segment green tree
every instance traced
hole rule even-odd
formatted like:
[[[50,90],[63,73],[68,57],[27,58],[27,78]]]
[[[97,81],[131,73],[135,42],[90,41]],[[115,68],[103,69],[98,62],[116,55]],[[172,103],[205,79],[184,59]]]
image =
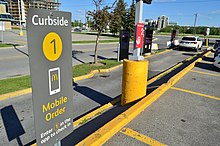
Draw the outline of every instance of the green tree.
[[[109,24],[110,16],[109,10],[115,5],[116,1],[116,0],[115,1],[111,7],[110,7],[107,5],[103,7],[102,6],[104,5],[105,1],[103,0],[93,0],[93,2],[95,5],[96,9],[93,11],[89,11],[88,14],[91,18],[92,28],[93,26],[94,30],[97,30],[97,34],[95,47],[94,54],[94,63],[97,64],[97,60],[98,54],[97,55],[99,40],[99,38],[102,32],[103,31],[105,30],[107,25]]]
[[[116,7],[115,7],[113,12],[111,14],[110,29],[111,33],[115,34],[114,35],[118,33],[118,31],[119,33],[121,29],[125,29],[126,27],[126,2],[125,4],[124,0],[119,0],[116,5]]]
[[[127,16],[126,14],[127,19],[126,17],[127,22],[126,23],[126,27],[130,32],[131,37],[133,37],[135,25],[135,4],[134,0],[132,0],[132,3],[127,11]]]

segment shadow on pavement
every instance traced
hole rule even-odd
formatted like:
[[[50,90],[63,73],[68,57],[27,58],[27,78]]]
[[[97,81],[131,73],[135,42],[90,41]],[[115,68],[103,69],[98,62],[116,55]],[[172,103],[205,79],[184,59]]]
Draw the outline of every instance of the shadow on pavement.
[[[120,114],[125,111],[130,107],[133,105],[124,106],[122,107],[119,102],[117,105],[116,105],[111,109],[99,116],[85,124],[80,127],[76,129],[68,136],[61,141],[62,145],[67,146],[71,145],[75,145],[84,139],[88,136],[93,133],[101,127],[103,126],[114,118],[118,116]]]
[[[196,54],[188,53],[182,53],[182,55],[189,56],[194,56]]]
[[[203,60],[209,62],[214,62],[214,58],[208,57],[204,57]]]
[[[101,60],[105,60],[109,58],[107,58],[102,56],[97,55],[99,56],[97,58]],[[94,55],[89,55],[92,57],[94,57]]]
[[[213,64],[209,64],[200,62],[201,63],[197,63],[196,66],[196,67],[207,70],[211,71],[220,72],[220,69],[215,67]]]
[[[19,146],[23,146],[23,145],[20,138],[21,135],[25,134],[24,128],[23,128],[17,115],[12,105],[5,107],[0,110],[3,121],[7,136],[8,140],[11,141],[15,139],[16,139]]]
[[[76,57],[77,54],[81,54],[85,52],[81,51],[73,50],[72,53],[72,58],[78,61],[79,61],[79,62],[84,64],[85,62],[81,60]]]
[[[103,105],[113,100],[112,99],[112,98],[101,93],[88,87],[84,86],[79,86],[78,84],[74,83],[73,86],[75,87],[72,89],[81,94],[82,94],[92,100],[100,104],[101,105]]]
[[[25,52],[17,48],[15,44],[14,47],[14,49],[25,55],[29,57],[29,56],[30,55]]]

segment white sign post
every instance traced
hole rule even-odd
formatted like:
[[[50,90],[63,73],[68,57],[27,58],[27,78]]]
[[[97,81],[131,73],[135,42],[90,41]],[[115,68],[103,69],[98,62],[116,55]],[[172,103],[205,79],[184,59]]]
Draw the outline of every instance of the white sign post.
[[[0,25],[1,35],[1,42],[3,42],[3,31],[5,31],[5,27],[4,22],[0,21]]]

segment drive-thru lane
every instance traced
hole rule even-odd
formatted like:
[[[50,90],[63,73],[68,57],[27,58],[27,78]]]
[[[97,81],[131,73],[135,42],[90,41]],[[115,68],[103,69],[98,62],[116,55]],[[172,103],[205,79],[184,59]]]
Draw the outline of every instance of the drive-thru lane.
[[[103,145],[109,146],[112,145],[116,146],[139,145],[178,145],[184,146],[195,145],[207,145],[218,146],[220,142],[219,136],[220,130],[220,93],[219,89],[220,83],[220,70],[213,67],[213,54],[204,58],[202,62],[199,63],[176,84],[163,95],[154,103],[139,115],[119,132],[115,135],[107,142]]]
[[[73,106],[74,107],[73,116],[75,118],[93,109],[98,106],[102,105],[108,102],[117,96],[121,94],[121,78],[122,74],[121,68],[115,71],[101,75],[96,75],[95,77],[74,83],[74,90],[73,95],[74,99]],[[34,130],[33,116],[32,105],[31,94],[21,96],[3,101],[1,101],[0,105],[0,109],[5,107],[11,105],[13,106],[23,126],[26,133],[20,137],[24,145],[25,144],[35,139]],[[149,62],[149,78],[159,73],[181,61],[191,56],[196,53],[194,52],[171,51],[160,55],[151,56],[153,57],[148,58]],[[16,141],[8,142],[6,134],[4,128],[4,126],[1,119],[0,123],[0,127],[1,145],[11,145],[16,144]]]

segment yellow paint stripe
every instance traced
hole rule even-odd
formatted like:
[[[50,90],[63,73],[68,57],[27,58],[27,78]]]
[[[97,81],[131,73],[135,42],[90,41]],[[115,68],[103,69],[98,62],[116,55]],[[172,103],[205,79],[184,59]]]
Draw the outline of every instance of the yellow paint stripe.
[[[25,41],[18,40],[15,42],[27,44],[27,42]]]
[[[82,125],[86,123],[87,122],[83,123],[83,121],[88,121],[94,117],[99,115],[103,113],[103,112],[109,108],[113,107],[116,103],[120,101],[120,97],[117,98],[110,102],[106,104],[91,112],[77,120],[73,122],[73,126],[76,127],[80,125]]]
[[[205,72],[195,70],[191,70],[191,72],[202,74],[207,75],[213,76],[220,77],[220,74],[216,74]]]
[[[171,89],[179,91],[188,93],[196,95],[205,97],[217,100],[220,100],[220,97],[210,96],[211,95],[204,94],[197,92],[189,90],[179,88],[175,87],[171,87]]]
[[[161,143],[158,141],[146,136],[135,131],[129,128],[125,128],[120,131],[120,132],[131,137],[140,141],[146,144],[153,146],[166,146],[166,145]]]
[[[203,58],[199,58],[187,67],[172,78],[172,81],[169,80],[167,83],[162,85],[155,90],[150,94],[146,96],[141,100],[134,105],[130,107],[130,108],[107,123],[102,127],[77,144],[77,146],[83,146],[88,145],[93,146],[102,145],[123,127],[127,124],[143,111],[145,109],[149,106],[159,98],[175,83],[179,81],[181,77],[182,77],[193,67],[194,67],[196,62],[200,62],[202,59]],[[204,56],[205,56],[211,53],[209,52],[207,52]]]
[[[0,96],[0,101],[4,100],[18,96],[23,95],[29,93],[33,92],[32,91],[32,89],[30,88],[22,90],[19,91],[16,91],[14,92],[1,95]]]

